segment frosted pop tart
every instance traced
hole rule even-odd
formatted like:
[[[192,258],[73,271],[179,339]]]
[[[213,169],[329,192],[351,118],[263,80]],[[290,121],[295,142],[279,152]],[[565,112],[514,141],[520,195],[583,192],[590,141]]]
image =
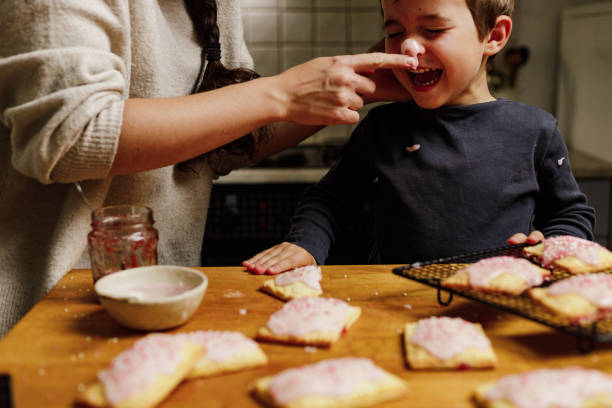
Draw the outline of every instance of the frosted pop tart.
[[[129,348],[118,355],[112,360],[109,367],[98,373],[98,381],[88,386],[79,397],[79,402],[95,407],[108,407],[125,408],[138,407],[143,408],[154,407],[167,397],[192,369],[194,363],[204,352],[203,347],[180,337],[166,334],[151,334],[137,341]]]
[[[372,406],[401,397],[406,391],[407,387],[403,380],[387,372],[374,364],[371,360],[364,358],[345,357],[341,358],[324,360],[314,364],[289,369],[275,375],[262,378],[255,383],[254,390],[256,396],[268,405],[279,408],[331,408],[342,407],[347,408]]]
[[[538,267],[526,259],[508,256],[498,256],[496,257],[486,258],[469,265],[442,281],[442,287],[461,289],[471,289],[482,292],[512,295],[517,295],[532,287],[541,285],[545,279],[550,277],[551,273],[549,270]]]
[[[489,340],[486,336],[480,324],[472,323],[460,318],[442,317],[432,317],[406,324],[404,335],[405,354],[407,363],[414,369],[425,369],[430,368],[445,369],[486,368],[496,366],[497,360]]]
[[[571,236],[564,235],[551,237],[536,245],[523,248],[523,252],[524,256],[535,260],[544,267],[551,269],[560,269],[572,274],[576,274],[597,272],[612,269],[612,253],[604,247],[595,242]]]
[[[322,294],[322,289],[320,283],[322,277],[321,268],[314,265],[310,265],[301,267],[276,275],[273,279],[269,279],[263,282],[262,290],[283,300],[289,300],[306,296],[318,296]]]
[[[357,320],[361,313],[361,308],[352,306],[341,300],[333,298],[311,297],[301,297],[288,302],[278,311],[272,314],[265,326],[259,329],[257,339],[283,343],[328,347],[340,338],[342,333],[346,330]]]
[[[263,365],[267,364],[267,357],[256,342],[239,332],[231,331],[204,330],[177,334],[176,336],[182,337],[188,341],[200,345],[205,349],[205,353],[195,361],[192,368],[187,376],[188,379],[194,378],[211,376],[226,372],[231,372]]]
[[[557,369],[540,369],[524,373],[507,375],[494,382],[483,384],[474,391],[474,399],[479,407],[488,408],[517,408],[592,407],[612,407],[612,376],[596,370],[577,367],[569,367]]]
[[[534,288],[528,292],[530,297],[551,310],[561,317],[566,318],[573,322],[587,322],[612,316],[612,275],[604,273],[597,273],[572,276],[555,282],[546,288]]]

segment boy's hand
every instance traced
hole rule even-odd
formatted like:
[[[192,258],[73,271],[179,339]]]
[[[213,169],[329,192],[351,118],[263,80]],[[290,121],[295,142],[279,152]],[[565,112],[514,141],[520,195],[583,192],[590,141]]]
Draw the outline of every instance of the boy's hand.
[[[276,274],[301,266],[318,264],[309,252],[299,246],[286,242],[284,242],[259,253],[241,264],[249,271],[256,274]]]
[[[527,236],[522,233],[518,233],[511,236],[507,241],[509,245],[515,245],[525,243],[532,244],[536,244],[544,240],[543,234],[539,230],[534,230]]]

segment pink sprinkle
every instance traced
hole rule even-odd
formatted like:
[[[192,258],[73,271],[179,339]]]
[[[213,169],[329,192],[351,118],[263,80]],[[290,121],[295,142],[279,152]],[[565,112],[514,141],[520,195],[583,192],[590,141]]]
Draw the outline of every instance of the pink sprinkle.
[[[411,153],[411,152],[418,151],[421,147],[421,145],[419,144],[414,144],[414,145],[406,147],[406,150]]]

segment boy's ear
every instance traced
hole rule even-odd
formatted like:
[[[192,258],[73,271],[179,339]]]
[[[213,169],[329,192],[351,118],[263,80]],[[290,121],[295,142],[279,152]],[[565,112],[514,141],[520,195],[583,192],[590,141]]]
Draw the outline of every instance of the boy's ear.
[[[485,56],[491,56],[496,54],[503,49],[509,39],[512,28],[512,21],[510,17],[505,15],[497,17],[495,25],[486,37],[484,53]]]

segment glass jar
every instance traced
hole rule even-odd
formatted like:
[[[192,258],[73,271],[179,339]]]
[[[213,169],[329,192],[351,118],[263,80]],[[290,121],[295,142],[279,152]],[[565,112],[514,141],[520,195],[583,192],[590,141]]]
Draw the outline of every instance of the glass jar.
[[[117,271],[142,266],[157,265],[157,252],[158,232],[153,226],[154,222],[151,208],[143,206],[120,205],[105,207],[92,211],[92,230],[88,235],[88,245],[94,282],[106,275]]]

